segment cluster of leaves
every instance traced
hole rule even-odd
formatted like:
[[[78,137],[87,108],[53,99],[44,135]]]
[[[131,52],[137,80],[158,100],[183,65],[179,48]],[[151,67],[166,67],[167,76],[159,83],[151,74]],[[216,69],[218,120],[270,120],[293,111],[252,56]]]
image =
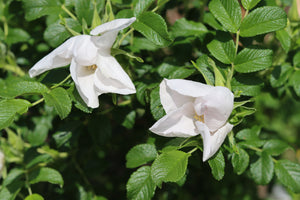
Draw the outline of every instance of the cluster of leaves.
[[[287,187],[291,193],[300,193],[300,164],[281,158],[284,153],[298,147],[297,136],[292,140],[287,139],[282,132],[291,127],[296,130],[300,125],[296,122],[291,125],[274,129],[267,126],[267,120],[282,121],[281,117],[273,118],[264,105],[258,106],[259,99],[264,102],[269,101],[261,96],[265,92],[272,93],[279,105],[285,99],[292,99],[293,105],[300,97],[300,54],[296,52],[300,47],[299,18],[295,10],[298,6],[290,1],[242,0],[180,1],[156,0],[52,0],[36,1],[0,0],[0,65],[1,73],[0,86],[0,148],[6,156],[6,167],[3,171],[3,180],[0,192],[0,197],[4,199],[69,199],[92,200],[123,199],[126,191],[128,199],[172,199],[173,195],[180,199],[202,198],[211,199],[209,195],[223,188],[223,199],[256,198],[255,184],[264,185],[279,182]],[[51,49],[56,47],[71,36],[86,34],[98,25],[119,18],[127,18],[135,16],[137,20],[130,28],[121,31],[113,47],[112,52],[133,80],[137,90],[136,95],[126,96],[107,94],[100,97],[100,108],[93,110],[87,107],[78,94],[66,68],[51,71],[41,76],[36,80],[30,79],[24,72]],[[165,115],[159,96],[159,84],[163,78],[172,79],[191,79],[211,85],[228,87],[235,95],[234,109],[229,122],[235,126],[222,147],[207,163],[201,162],[202,141],[201,137],[166,139],[153,135],[146,131],[154,122]],[[253,179],[253,184],[249,190],[231,193],[228,188],[229,183],[242,184],[243,180]],[[210,180],[211,184],[207,183],[211,188],[203,188],[203,195],[198,188],[188,190],[186,185],[198,185],[201,180]],[[286,118],[296,113],[292,108],[289,112],[279,111]],[[291,6],[288,16],[283,8]],[[219,186],[210,177],[222,182]],[[173,24],[171,15],[177,19]],[[126,170],[123,161],[126,156]],[[56,184],[61,187],[54,187],[50,184]]]

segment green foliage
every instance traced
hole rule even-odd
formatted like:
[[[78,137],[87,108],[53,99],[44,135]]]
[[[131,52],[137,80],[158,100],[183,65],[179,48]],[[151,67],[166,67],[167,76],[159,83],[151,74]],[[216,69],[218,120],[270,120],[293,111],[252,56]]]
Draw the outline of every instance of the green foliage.
[[[154,145],[150,144],[141,144],[134,147],[127,153],[126,158],[126,167],[129,168],[135,168],[155,159],[157,155],[156,149]]]
[[[172,27],[170,34],[175,38],[180,37],[198,36],[202,36],[209,32],[208,31],[206,27],[201,23],[190,21],[184,18],[183,18],[176,20],[176,21]]]
[[[213,175],[215,179],[219,181],[220,180],[224,177],[225,162],[223,154],[221,150],[220,149],[213,158],[208,161],[209,165],[210,166],[212,171],[212,175]]]
[[[53,0],[48,0],[38,1],[38,2],[34,0],[27,0],[25,1],[24,2],[24,6],[26,14],[25,16],[26,20],[33,20],[41,17],[45,15],[56,14],[60,13],[61,9],[61,5],[59,1]]]
[[[300,180],[300,165],[287,160],[282,160],[275,163],[275,172],[280,182],[281,182],[289,188],[294,192],[299,193],[300,191],[299,178]]]
[[[44,200],[44,198],[38,194],[33,194],[28,196],[24,199],[27,200]]]
[[[250,10],[256,6],[260,1],[261,0],[242,0],[241,2],[244,8],[248,10]]]
[[[53,184],[57,184],[61,186],[62,187],[64,183],[63,179],[61,175],[57,170],[45,167],[34,170],[35,171],[30,172],[29,176],[29,180],[31,184],[33,184],[41,182],[48,182]]]
[[[247,168],[249,164],[249,156],[247,152],[243,149],[238,147],[238,151],[233,153],[232,159],[231,162],[234,169],[234,172],[238,174],[239,175],[243,173]]]
[[[273,176],[274,170],[274,164],[272,160],[272,158],[267,152],[263,151],[261,154],[260,158],[255,162],[250,165],[250,170],[252,177],[257,184],[261,184],[262,185],[266,184],[270,182]]]

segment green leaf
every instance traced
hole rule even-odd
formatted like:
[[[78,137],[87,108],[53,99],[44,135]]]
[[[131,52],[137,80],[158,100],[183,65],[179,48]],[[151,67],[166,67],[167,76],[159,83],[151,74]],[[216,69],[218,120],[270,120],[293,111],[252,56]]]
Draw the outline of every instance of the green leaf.
[[[151,174],[152,178],[156,185],[160,186],[162,182],[176,182],[180,180],[184,175],[186,171],[188,162],[188,157],[189,159],[190,154],[181,151],[176,150],[172,151],[164,152],[156,158],[151,167]]]
[[[136,111],[134,110],[130,112],[125,116],[124,122],[123,120],[122,125],[123,126],[128,129],[132,129],[134,127],[136,116]]]
[[[136,4],[134,4],[134,16],[138,17],[141,14],[149,8],[150,6],[154,1],[155,0],[137,0]]]
[[[17,180],[13,182],[9,185],[5,187],[2,187],[0,193],[0,195],[1,199],[6,200],[12,200],[16,199],[17,194],[19,193],[22,188],[24,184],[24,181],[22,180]]]
[[[231,162],[235,173],[237,173],[239,175],[243,173],[247,168],[249,164],[249,156],[247,152],[243,149],[239,147],[238,148],[238,152],[234,152],[232,158]]]
[[[288,148],[289,148],[289,145],[286,143],[280,140],[276,139],[271,139],[273,140],[269,140],[264,144],[263,149],[266,152],[271,155],[276,156],[280,155],[281,154]]]
[[[48,182],[53,184],[57,184],[61,186],[62,187],[64,183],[63,179],[61,175],[57,170],[50,168],[47,167],[43,167],[30,172],[29,175],[29,180],[30,184],[33,184],[41,182]]]
[[[235,70],[241,73],[246,73],[259,71],[267,68],[271,66],[272,64],[273,53],[272,50],[267,49],[249,48],[245,48],[238,54],[234,62],[235,68]]]
[[[160,101],[159,88],[158,86],[157,88],[153,89],[150,94],[150,109],[152,114],[154,118],[155,119],[157,120],[161,118],[165,115],[165,112],[162,105]]]
[[[260,130],[261,132],[261,127],[257,126],[254,126],[250,129],[244,129],[240,131],[236,134],[236,138],[240,139],[241,140],[260,140],[259,138]]]
[[[169,74],[168,78],[171,79],[183,79],[188,77],[194,73],[195,71],[195,69],[194,69],[189,66],[182,66],[184,67],[179,67],[175,70]]]
[[[166,23],[163,18],[159,15],[155,13],[151,12],[146,12],[139,15],[136,22],[132,26],[149,40],[155,44],[159,46],[168,46],[172,41],[167,30],[167,26]]]
[[[256,6],[261,0],[241,0],[241,2],[243,6],[246,10],[250,10]]]
[[[279,30],[285,27],[287,23],[287,17],[285,11],[281,8],[277,7],[265,6],[267,7],[262,7],[258,8],[253,11],[247,16],[244,19],[241,24],[240,29],[240,35],[243,37],[250,37],[270,32]]]
[[[18,169],[19,168],[15,168],[11,170],[10,170],[7,176],[4,180],[2,184],[3,187],[7,186],[11,184],[16,180],[21,179],[24,175],[24,170]]]
[[[126,167],[129,168],[134,168],[144,164],[155,159],[157,155],[157,152],[155,146],[152,144],[139,144],[141,145],[137,145],[130,149],[126,156]]]
[[[61,23],[60,20],[48,26],[44,33],[44,37],[47,42],[53,47],[57,47],[59,45],[72,35]],[[66,18],[65,20],[67,27],[75,31],[79,31],[81,30],[81,26],[78,21],[75,20],[71,18]]]
[[[212,27],[217,30],[225,31],[223,27],[218,23],[213,15],[209,12],[205,12],[204,15],[203,22],[208,25]]]
[[[61,10],[61,6],[60,1],[54,0],[45,0],[41,1],[31,0],[25,0],[27,1],[23,1],[25,9],[25,19],[29,21],[39,18],[46,15],[54,15],[58,14]]]
[[[279,40],[282,47],[286,53],[288,53],[291,47],[292,39],[286,29],[283,29],[276,31],[276,38]]]
[[[209,4],[209,9],[211,12],[215,17],[223,26],[226,29],[230,32],[235,33],[238,31],[240,26],[242,14],[241,13],[241,9],[239,4],[238,1],[234,0],[212,0]]]
[[[200,36],[206,34],[208,31],[206,27],[201,23],[187,20],[184,18],[183,18],[176,20],[176,21],[172,27],[171,30],[170,34],[175,38],[180,37],[196,36]]]
[[[10,28],[8,32],[7,38],[6,38],[5,42],[8,44],[13,44],[21,42],[26,42],[30,39],[30,35],[24,30],[19,28]]]
[[[250,167],[250,172],[252,177],[257,184],[259,184],[263,185],[268,184],[271,180],[273,176],[274,168],[274,164],[270,155],[263,151],[261,154],[261,156],[256,162],[251,164]]]
[[[236,92],[240,93],[241,95],[250,96],[255,96],[259,94],[263,85],[264,85],[263,81],[255,76],[248,74],[242,74],[236,76],[232,79],[231,86],[233,91]]]
[[[79,94],[77,90],[74,85],[72,86],[67,90],[70,97],[73,102],[74,102],[74,106],[82,111],[86,113],[92,113],[92,111],[93,109],[88,107]]]
[[[81,22],[83,18],[87,23],[89,26],[91,23],[93,18],[94,12],[94,8],[93,1],[91,0],[75,0],[75,12],[80,22]]]
[[[4,128],[9,126],[13,121],[14,120],[14,116],[18,113],[18,114],[22,114],[26,112],[27,112],[29,105],[30,107],[30,102],[27,101],[22,99],[12,99],[10,100],[4,100],[0,101],[0,130]]]
[[[27,200],[44,200],[44,199],[41,195],[37,194],[33,194],[28,196],[24,199]]]
[[[26,161],[27,162],[25,167],[28,169],[40,163],[45,163],[49,162],[52,158],[51,156],[47,154],[43,154],[39,155],[37,154],[33,154],[36,156],[29,161],[28,162]]]
[[[234,61],[235,57],[235,48],[234,43],[231,37],[223,34],[223,35],[218,37],[209,43],[207,46],[208,49],[213,56],[221,62],[225,63],[226,64],[230,64]]]
[[[213,175],[215,179],[219,181],[220,180],[224,177],[225,162],[223,154],[221,150],[219,150],[218,153],[216,153],[214,157],[208,160],[209,165],[211,169]]]
[[[294,89],[296,94],[300,97],[300,72],[299,70],[295,72],[292,76],[290,80],[290,82],[292,85]]]
[[[45,101],[47,105],[54,107],[61,119],[63,119],[66,117],[67,117],[71,110],[72,105],[71,103],[71,99],[70,99],[66,90],[60,87],[59,87],[52,90],[50,91],[52,92],[46,93],[44,95]]]
[[[300,61],[300,52],[298,52],[294,55],[293,60],[293,65],[297,67],[298,65],[299,67]]]
[[[0,93],[0,97],[7,98],[14,98],[21,95],[26,94],[32,94],[36,93],[40,94],[45,93],[48,91],[48,88],[44,85],[42,83],[31,81],[23,81],[13,80],[15,79],[3,81],[0,78],[0,86],[1,90]]]
[[[292,66],[289,64],[284,64],[280,66],[277,66],[274,68],[270,77],[270,82],[272,87],[278,87],[282,86],[288,81],[294,70]]]
[[[209,61],[210,59],[207,55],[203,54],[196,60],[196,64],[193,62],[192,62],[194,66],[202,75],[205,80],[206,84],[210,85],[214,85],[215,81],[213,71],[213,67],[211,66]]]
[[[131,175],[126,186],[127,190],[127,198],[131,200],[151,200],[154,194],[156,187],[156,186],[151,177],[151,170],[150,166],[143,166]]]
[[[279,160],[279,161],[275,163],[275,171],[276,175],[280,182],[296,193],[300,193],[300,165],[287,160]]]

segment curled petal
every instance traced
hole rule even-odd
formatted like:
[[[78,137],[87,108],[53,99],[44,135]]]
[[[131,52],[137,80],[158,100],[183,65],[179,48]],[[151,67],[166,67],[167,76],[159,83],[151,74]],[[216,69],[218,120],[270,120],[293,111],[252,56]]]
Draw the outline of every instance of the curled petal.
[[[86,66],[81,66],[77,64],[73,59],[70,68],[70,70],[72,78],[74,81],[77,89],[81,97],[87,105],[88,106],[92,108],[97,108],[99,105],[98,95],[100,95],[100,93],[96,91],[94,83],[95,76],[94,71],[90,70],[88,70]]]
[[[195,99],[189,96],[183,95],[179,93],[175,90],[172,90],[169,86],[168,88],[168,83],[173,80],[164,79],[161,83],[160,86],[160,100],[163,107],[167,114],[179,108],[183,105],[187,103],[195,101],[193,100]]]
[[[197,130],[196,129],[193,118],[194,112],[193,106],[192,103],[187,103],[180,108],[176,110],[172,111],[156,122],[150,129],[153,133],[163,136],[168,137],[189,137],[194,136],[199,134]]]
[[[124,70],[122,68],[115,58],[111,56],[98,56],[97,63],[98,68],[97,69],[95,73],[96,73],[95,84],[97,88],[97,90],[101,93],[110,93],[127,94],[131,94],[136,92],[135,87],[131,80]]]
[[[214,132],[224,125],[228,119],[233,109],[234,100],[234,96],[230,90],[228,88],[219,86],[220,87],[217,87],[213,88],[209,94],[201,98],[203,107],[204,107],[204,121],[208,128],[209,128],[210,132]]]
[[[78,37],[79,36],[74,36],[76,37],[72,37],[66,41],[35,64],[29,71],[30,78],[38,75],[48,70],[56,68],[65,66],[69,64],[70,64],[72,57],[74,44]]]
[[[87,66],[95,64],[97,59],[98,49],[91,40],[91,36],[87,35],[79,35],[81,36],[77,36],[73,46],[73,58],[77,64],[84,66]]]
[[[218,150],[224,141],[228,133],[232,130],[233,127],[234,126],[228,123],[227,123],[217,131],[215,133],[211,134],[211,131],[210,133],[209,129],[204,123],[197,121],[196,124],[196,126],[201,135],[203,139],[203,162],[207,160],[213,156]]]
[[[136,19],[137,18],[133,17],[131,18],[123,18],[114,20],[103,24],[98,26],[91,31],[90,34],[93,35],[97,35],[102,34],[108,32],[114,31],[118,31],[123,29],[131,25]]]

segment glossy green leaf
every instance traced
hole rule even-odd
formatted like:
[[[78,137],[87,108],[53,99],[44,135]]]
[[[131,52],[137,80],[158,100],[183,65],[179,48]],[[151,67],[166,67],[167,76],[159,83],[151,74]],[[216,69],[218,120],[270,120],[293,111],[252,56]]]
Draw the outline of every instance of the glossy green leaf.
[[[195,67],[202,75],[205,80],[206,84],[210,85],[214,85],[215,81],[215,80],[213,72],[213,68],[210,64],[209,60],[211,60],[207,55],[203,54],[197,59],[196,63],[193,63],[193,64]]]
[[[255,182],[258,184],[264,185],[269,183],[271,180],[273,176],[274,168],[274,164],[270,155],[263,151],[261,154],[260,158],[254,163],[253,162],[250,166],[250,169],[251,175]]]
[[[235,70],[241,73],[247,73],[259,71],[267,68],[271,66],[272,64],[273,53],[272,50],[266,49],[251,48],[246,48],[239,52],[234,62],[235,68]]]
[[[233,33],[236,33],[239,29],[242,15],[241,14],[241,9],[239,4],[238,1],[234,0],[211,0],[209,4],[209,9],[218,21],[222,24],[224,28]]]
[[[151,177],[151,170],[150,166],[143,166],[131,175],[126,186],[127,190],[127,195],[128,199],[133,200],[151,200],[154,194],[156,187],[156,186]]]
[[[198,22],[190,21],[184,18],[183,18],[176,20],[176,21],[172,27],[170,33],[174,38],[179,37],[197,36],[206,34],[208,31],[207,29],[202,23]]]
[[[67,117],[71,110],[72,104],[71,105],[71,100],[66,90],[60,87],[51,90],[51,92],[47,93],[44,94],[45,101],[47,105],[54,107],[61,119],[63,119],[66,117]]]
[[[249,164],[249,156],[247,152],[243,149],[238,147],[238,152],[234,152],[232,158],[231,162],[235,173],[237,173],[239,175],[243,173],[247,168]]]
[[[136,22],[132,26],[149,40],[155,44],[159,46],[168,46],[172,41],[167,30],[167,26],[166,23],[163,18],[159,15],[155,13],[151,12],[144,12],[138,17]]]
[[[181,151],[175,150],[172,151],[164,152],[156,158],[151,167],[151,174],[152,178],[156,185],[161,186],[162,181],[163,182],[176,182],[180,180],[184,175],[186,172],[188,161],[190,154]]]
[[[286,53],[289,52],[290,48],[291,48],[292,40],[292,39],[286,29],[283,29],[276,31],[276,38],[279,40],[282,47]]]
[[[241,2],[243,6],[246,10],[250,10],[256,6],[261,0],[241,0]]]
[[[287,160],[279,160],[279,161],[275,163],[275,171],[276,175],[280,182],[296,193],[300,193],[300,165]]]
[[[300,72],[299,70],[297,71],[292,75],[290,79],[290,83],[293,87],[296,94],[300,97]]]
[[[61,5],[60,1],[54,0],[45,0],[41,1],[31,0],[26,0],[25,2],[24,0],[25,15],[25,19],[29,21],[39,18],[46,15],[57,14],[61,12]]]
[[[271,155],[276,156],[280,155],[281,154],[288,148],[289,148],[289,145],[286,143],[278,139],[271,139],[273,140],[269,140],[264,144],[263,149],[266,152]]]
[[[6,39],[6,43],[9,44],[13,44],[21,42],[25,42],[29,40],[30,39],[30,35],[24,30],[19,28],[10,28],[8,32],[7,38]]]
[[[250,37],[270,32],[279,30],[285,27],[287,23],[287,17],[285,12],[282,8],[276,7],[271,7],[265,6],[267,7],[261,7],[254,10],[247,16],[244,19],[241,24],[240,29],[240,35],[243,37]]]
[[[20,81],[12,79],[13,80],[4,81],[0,80],[0,86],[1,90],[0,93],[0,97],[7,98],[14,98],[21,95],[26,94],[32,94],[36,93],[38,94],[42,94],[48,91],[48,88],[44,85],[42,83],[31,81]]]
[[[49,25],[44,33],[44,37],[45,39],[52,47],[56,47],[61,44],[67,39],[72,36],[70,32],[62,25],[60,21],[58,21],[54,23],[50,25]],[[65,20],[66,24],[68,27],[69,28],[76,31],[80,31],[81,29],[81,25],[75,20],[71,18],[66,18]]]
[[[155,146],[151,144],[140,144],[130,149],[126,156],[126,167],[129,168],[134,168],[144,164],[155,159],[157,155],[157,152]]]
[[[33,194],[28,196],[24,199],[27,200],[44,200],[44,199],[41,195],[37,194]]]
[[[29,175],[29,180],[30,184],[33,184],[41,182],[48,182],[53,184],[57,184],[61,186],[62,187],[64,183],[63,179],[60,173],[56,170],[51,168],[45,167],[37,169],[34,169],[36,170],[30,172]]]
[[[25,100],[21,99],[12,99],[10,100],[4,100],[0,101],[0,130],[4,128],[9,126],[13,121],[14,120],[14,116],[18,113],[18,114],[22,114],[26,112],[27,112],[28,108],[31,104],[31,103]]]
[[[153,89],[150,94],[150,109],[152,114],[154,118],[155,119],[157,120],[161,118],[165,115],[165,112],[162,105],[160,101],[159,88],[158,86],[157,88]]]
[[[136,0],[136,4],[134,4],[134,16],[136,16],[136,17],[140,15],[142,13],[147,10],[154,1],[155,0]]]
[[[257,126],[253,126],[251,129],[247,128],[248,129],[244,129],[240,131],[236,134],[236,138],[240,139],[241,140],[259,140],[259,136],[261,129],[261,127]]]
[[[208,160],[209,165],[211,169],[213,177],[217,180],[219,181],[220,180],[224,177],[225,171],[224,173],[225,167],[225,162],[223,154],[221,150],[219,150],[214,156],[214,157]]]
[[[94,11],[93,13],[94,8],[93,1],[91,0],[75,0],[75,11],[78,18],[81,23],[82,19],[84,19],[87,23],[89,25],[91,24],[93,17]]]
[[[264,85],[263,81],[255,76],[248,74],[241,74],[243,75],[238,75],[233,78],[231,84],[232,90],[241,94],[241,95],[250,96],[254,96],[259,94],[263,85]]]
[[[222,40],[220,36],[219,39],[215,39],[208,44],[207,47],[211,54],[217,59],[221,62],[226,63],[224,64],[229,64],[233,62],[235,58],[235,48],[234,43],[231,37],[226,37],[224,34],[222,38]]]

